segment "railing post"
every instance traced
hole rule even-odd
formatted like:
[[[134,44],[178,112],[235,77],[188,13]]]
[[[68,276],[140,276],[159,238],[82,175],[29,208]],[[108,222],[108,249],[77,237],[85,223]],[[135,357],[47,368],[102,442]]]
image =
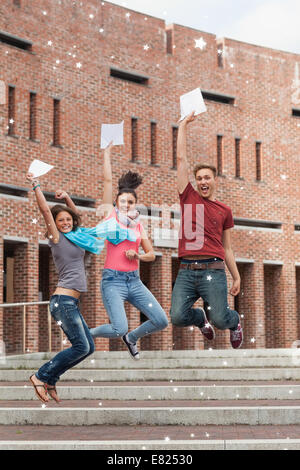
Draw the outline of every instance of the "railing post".
[[[51,319],[50,306],[48,303],[48,309],[47,307],[48,313],[48,351],[51,352],[52,352],[52,332]]]
[[[25,354],[26,346],[26,305],[23,305],[23,341],[23,354]]]

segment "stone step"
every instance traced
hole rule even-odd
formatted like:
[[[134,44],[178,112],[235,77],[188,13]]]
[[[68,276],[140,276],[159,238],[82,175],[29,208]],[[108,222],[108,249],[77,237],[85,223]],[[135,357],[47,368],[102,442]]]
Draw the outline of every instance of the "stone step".
[[[196,385],[172,385],[168,382],[160,385],[155,385],[151,382],[136,386],[130,385],[130,386],[114,384],[115,385],[97,386],[93,385],[87,386],[64,386],[58,385],[57,390],[61,400],[137,400],[195,400],[199,401],[210,400],[300,400],[300,385],[247,385],[241,384],[233,385],[216,385],[204,386],[200,384]],[[16,386],[12,384],[5,386],[0,386],[0,400],[37,400],[32,385],[28,384]]]
[[[225,367],[217,369],[126,369],[78,369],[74,368],[67,371],[63,376],[64,381],[77,381],[100,382],[107,381],[112,382],[133,381],[185,381],[189,380],[196,381],[226,381],[230,380],[239,381],[251,381],[294,380],[300,380],[300,368],[227,368]],[[0,382],[27,381],[30,375],[36,372],[37,369],[18,370],[8,369],[0,369]]]
[[[275,406],[223,406],[218,402],[218,406],[192,406],[189,401],[187,406],[175,406],[172,401],[172,406],[156,406],[156,402],[149,406],[127,406],[119,407],[87,406],[75,407],[73,402],[69,407],[50,403],[46,405],[32,406],[29,401],[26,406],[14,406],[0,407],[0,425],[30,425],[69,426],[116,425],[153,425],[157,426],[172,425],[194,426],[199,425],[235,425],[239,424],[258,425],[283,425],[300,424],[300,404],[292,406],[281,405]]]
[[[132,370],[141,369],[192,369],[247,368],[299,368],[298,360],[293,357],[267,357],[263,358],[259,357],[209,358],[191,358],[163,359],[148,359],[132,360],[127,354],[127,358],[116,358],[108,357],[100,359],[88,358],[73,368],[78,369],[128,369]],[[0,365],[0,370],[9,369],[38,369],[46,360],[29,359],[10,359]],[[51,360],[51,357],[47,360]]]
[[[120,450],[208,450],[300,450],[300,439],[251,439],[247,440],[239,439],[231,440],[176,440],[172,441],[156,440],[133,440],[125,442],[116,440],[110,441],[85,441],[81,440],[49,441],[28,441],[24,442],[16,441],[0,441],[0,450],[109,450],[113,451]],[[159,463],[157,457],[140,454],[136,458],[141,458],[141,462],[146,462],[151,461],[152,465]],[[131,466],[134,467],[134,461],[131,460]],[[112,453],[111,457],[114,458],[115,454]]]
[[[294,348],[261,349],[217,349],[195,350],[164,350],[140,351],[141,357],[148,359],[184,359],[189,358],[193,359],[200,358],[228,358],[245,357],[279,357],[298,357],[300,361],[300,348]],[[54,356],[58,351],[54,352],[41,352],[21,354],[3,356],[5,360],[26,359],[47,360]],[[101,360],[106,358],[121,359],[126,359],[129,357],[128,353],[125,349],[124,351],[94,351],[92,358]]]

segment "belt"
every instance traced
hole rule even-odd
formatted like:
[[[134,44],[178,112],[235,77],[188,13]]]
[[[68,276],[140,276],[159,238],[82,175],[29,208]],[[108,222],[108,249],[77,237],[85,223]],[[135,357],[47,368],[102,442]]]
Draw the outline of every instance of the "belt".
[[[198,262],[185,264],[181,263],[180,265],[180,269],[192,270],[205,269],[225,269],[225,266],[224,261],[215,261],[217,262],[206,263],[202,263]]]

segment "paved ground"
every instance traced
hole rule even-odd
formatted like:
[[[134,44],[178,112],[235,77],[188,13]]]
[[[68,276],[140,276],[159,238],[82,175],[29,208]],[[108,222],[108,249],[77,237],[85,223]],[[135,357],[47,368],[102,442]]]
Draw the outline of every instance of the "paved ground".
[[[86,426],[31,426],[33,425],[19,426],[6,425],[0,427],[0,441],[17,440],[21,441],[66,440],[125,440],[164,440],[167,436],[172,440],[190,440],[194,439],[198,440],[235,439],[300,439],[300,425],[256,426],[243,425],[227,426],[215,426],[211,425],[203,426],[150,426],[146,425],[130,426],[116,426],[108,425]]]

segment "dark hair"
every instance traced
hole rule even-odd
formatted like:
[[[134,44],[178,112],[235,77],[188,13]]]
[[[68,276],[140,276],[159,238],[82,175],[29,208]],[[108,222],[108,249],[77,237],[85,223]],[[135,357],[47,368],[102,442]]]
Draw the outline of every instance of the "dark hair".
[[[129,193],[133,195],[137,202],[137,195],[135,191],[136,188],[142,184],[142,178],[138,173],[134,173],[134,172],[129,171],[125,174],[124,174],[119,178],[118,183],[118,193],[116,199],[117,200],[119,196],[123,194],[124,193]]]
[[[51,208],[51,212],[55,222],[57,217],[61,212],[67,212],[72,216],[73,222],[73,227],[72,231],[74,231],[80,226],[81,222],[81,217],[71,209],[69,207],[58,204],[57,204]],[[45,235],[48,239],[48,232],[47,231]]]
[[[203,163],[201,164],[197,164],[194,168],[194,175],[196,179],[197,172],[202,169],[210,169],[213,173],[215,178],[217,175],[217,171],[215,166],[208,164]]]

